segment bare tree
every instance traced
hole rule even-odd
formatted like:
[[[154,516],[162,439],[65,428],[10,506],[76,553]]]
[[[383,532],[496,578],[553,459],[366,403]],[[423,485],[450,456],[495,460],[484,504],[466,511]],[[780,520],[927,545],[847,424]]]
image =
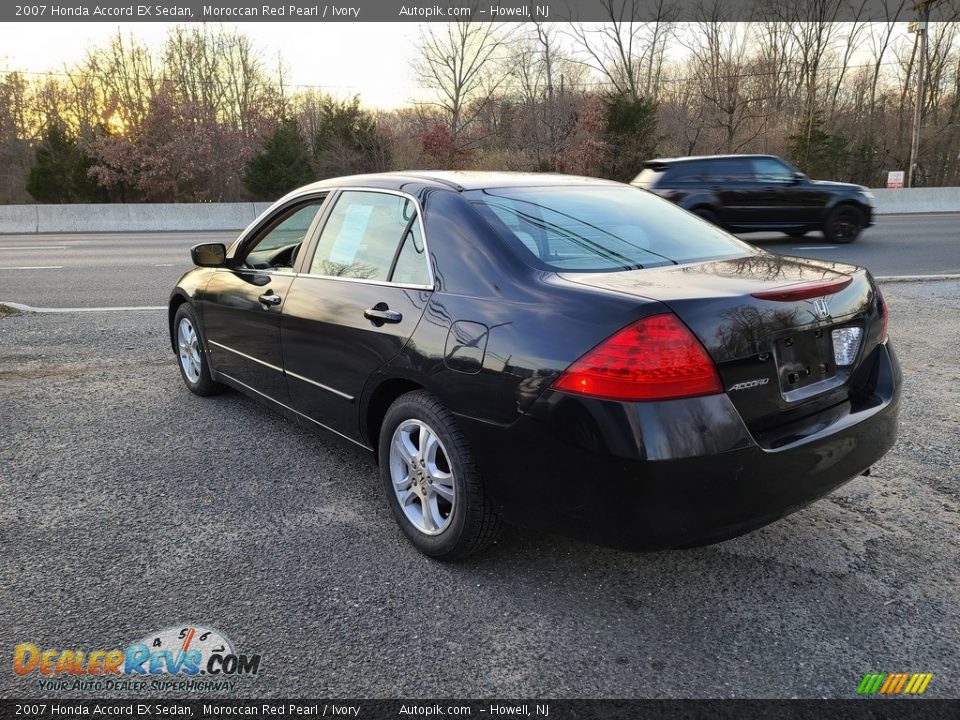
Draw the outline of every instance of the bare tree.
[[[483,107],[507,78],[506,72],[496,72],[501,52],[512,30],[504,30],[496,24],[466,20],[447,23],[429,23],[424,26],[418,42],[418,57],[414,64],[414,69],[420,82],[435,93],[435,100],[429,104],[441,110],[454,141],[460,143],[465,129],[472,124]]]
[[[571,36],[583,55],[583,62],[601,74],[617,93],[624,94],[635,101],[643,97],[658,98],[668,42],[674,35],[676,10],[665,0],[655,0],[652,8],[645,8],[641,0],[600,0],[606,19],[598,28],[582,23],[572,25]],[[652,11],[653,20],[641,23],[634,18]]]

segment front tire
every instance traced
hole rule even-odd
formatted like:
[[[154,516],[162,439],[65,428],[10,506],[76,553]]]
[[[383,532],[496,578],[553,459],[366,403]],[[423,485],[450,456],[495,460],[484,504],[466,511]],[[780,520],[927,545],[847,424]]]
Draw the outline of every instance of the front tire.
[[[397,522],[409,541],[424,554],[440,560],[450,560],[463,557],[486,548],[496,540],[500,531],[500,521],[484,491],[479,472],[466,439],[457,427],[455,417],[430,393],[421,390],[408,393],[397,399],[386,413],[380,432],[378,447],[379,466],[385,495]]]
[[[851,243],[858,237],[863,228],[863,214],[854,205],[844,204],[833,209],[828,216],[823,230],[825,238],[830,242],[841,244]]]
[[[178,308],[174,320],[174,340],[180,372],[186,386],[194,393],[201,396],[210,396],[222,391],[224,386],[214,381],[211,376],[205,343],[202,339],[196,314],[192,307],[186,301]]]

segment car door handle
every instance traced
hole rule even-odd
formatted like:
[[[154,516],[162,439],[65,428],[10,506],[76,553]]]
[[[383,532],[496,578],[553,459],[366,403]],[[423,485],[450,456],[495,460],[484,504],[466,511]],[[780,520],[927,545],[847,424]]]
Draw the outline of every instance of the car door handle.
[[[364,311],[364,316],[376,324],[389,323],[399,323],[402,319],[402,314],[397,311],[389,310],[388,306],[384,303],[379,303],[372,308],[369,308]]]
[[[274,306],[279,305],[282,301],[281,296],[274,294],[272,290],[260,295],[258,299],[262,304],[270,306]]]

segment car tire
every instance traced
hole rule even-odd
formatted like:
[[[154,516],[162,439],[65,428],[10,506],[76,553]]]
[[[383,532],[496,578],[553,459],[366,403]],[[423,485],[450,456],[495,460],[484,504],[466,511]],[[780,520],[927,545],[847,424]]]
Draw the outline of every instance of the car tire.
[[[719,227],[720,223],[719,216],[711,210],[707,208],[695,208],[692,212],[702,219],[710,223]]]
[[[401,396],[388,409],[381,428],[378,445],[379,467],[385,495],[397,522],[409,541],[425,555],[440,560],[451,560],[467,556],[491,545],[499,535],[502,525],[484,489],[480,475],[467,440],[457,426],[454,416],[430,393],[419,389]]]
[[[864,228],[863,215],[859,209],[850,204],[842,204],[833,209],[829,214],[823,228],[823,232],[826,240],[833,243],[844,244],[854,242]]]
[[[175,315],[173,327],[173,340],[177,357],[177,364],[184,382],[190,391],[201,396],[210,396],[218,393],[225,389],[223,385],[213,380],[210,371],[206,347],[195,311],[186,301],[178,309]]]

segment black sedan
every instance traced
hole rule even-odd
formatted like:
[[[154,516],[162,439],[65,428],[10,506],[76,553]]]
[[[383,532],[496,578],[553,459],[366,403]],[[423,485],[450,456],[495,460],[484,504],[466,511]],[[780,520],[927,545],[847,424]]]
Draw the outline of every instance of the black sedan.
[[[303,187],[275,203],[229,246],[202,243],[191,250],[196,266],[177,283],[169,304],[170,337],[186,387],[203,396],[231,386],[373,455],[379,465],[385,495],[403,532],[419,550],[438,559],[461,556],[492,543],[504,521],[631,549],[673,548],[718,541],[770,523],[868,470],[895,442],[901,373],[887,337],[887,306],[868,271],[853,266],[775,256],[753,247],[651,193],[609,181],[541,174],[412,172],[338,178]]]

